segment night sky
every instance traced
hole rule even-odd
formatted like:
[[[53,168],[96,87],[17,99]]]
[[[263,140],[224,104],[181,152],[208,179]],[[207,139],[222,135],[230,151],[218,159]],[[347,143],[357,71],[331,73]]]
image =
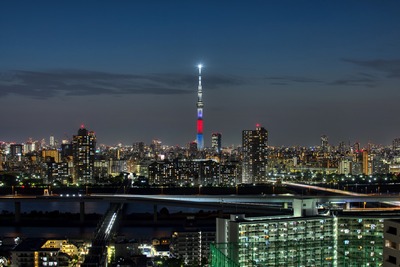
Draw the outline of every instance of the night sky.
[[[98,143],[113,145],[120,143],[129,145],[140,140],[150,144],[152,139],[160,139],[163,144],[183,146],[196,139],[197,64],[203,63],[203,83],[205,146],[210,146],[211,132],[222,132],[223,146],[240,145],[242,129],[255,129],[255,124],[259,123],[269,131],[269,144],[274,145],[318,145],[322,134],[328,135],[330,144],[337,145],[339,141],[384,144],[390,144],[394,138],[400,137],[400,1],[337,0],[247,1],[34,1],[0,1],[0,141],[25,142],[29,137],[38,140],[54,135],[57,140],[73,136],[82,124],[96,132]]]

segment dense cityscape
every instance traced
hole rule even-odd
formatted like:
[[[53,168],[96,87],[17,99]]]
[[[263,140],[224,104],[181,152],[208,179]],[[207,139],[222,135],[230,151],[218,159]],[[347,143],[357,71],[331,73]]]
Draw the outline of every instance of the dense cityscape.
[[[3,193],[16,199],[25,194],[34,194],[57,199],[65,197],[78,198],[91,197],[90,191],[130,194],[145,194],[156,188],[156,194],[174,194],[174,188],[179,188],[178,194],[204,194],[216,187],[218,194],[234,194],[240,197],[240,191],[258,195],[257,186],[263,187],[262,195],[267,194],[274,198],[279,193],[299,193],[288,188],[290,184],[301,184],[339,190],[335,193],[352,192],[356,195],[384,195],[399,194],[397,189],[400,167],[400,139],[395,139],[390,146],[350,144],[345,142],[332,146],[327,136],[322,134],[319,145],[312,147],[273,147],[268,145],[268,131],[258,123],[253,130],[242,130],[242,144],[235,147],[222,147],[223,136],[219,133],[212,133],[210,147],[199,148],[197,141],[189,143],[186,147],[166,146],[159,140],[153,140],[151,144],[136,142],[129,146],[120,144],[113,147],[97,144],[94,131],[88,130],[82,124],[73,138],[59,141],[52,135],[48,140],[35,141],[31,139],[21,144],[1,142],[1,189]],[[10,254],[3,253],[2,266],[30,266],[32,258],[25,251],[37,250],[43,255],[35,266],[103,266],[107,264],[111,266],[282,266],[383,266],[390,266],[396,261],[394,256],[383,256],[383,247],[396,248],[395,241],[383,241],[384,228],[395,232],[400,225],[397,220],[386,220],[390,226],[384,225],[385,219],[400,218],[400,213],[372,213],[366,210],[356,213],[330,215],[333,209],[341,212],[342,207],[330,202],[317,202],[309,191],[306,199],[294,199],[292,204],[281,203],[287,212],[275,211],[279,216],[245,218],[245,212],[239,216],[229,217],[229,210],[212,215],[217,224],[196,225],[195,220],[201,221],[201,215],[195,214],[173,220],[165,207],[154,215],[159,217],[168,216],[170,225],[190,224],[170,233],[169,237],[128,240],[117,235],[117,230],[107,224],[107,238],[97,232],[94,240],[26,238],[3,238],[4,249],[12,249]],[[14,217],[16,225],[33,224],[37,218],[28,213]],[[95,249],[97,242],[107,247],[107,263],[102,263],[93,253],[104,254]],[[113,224],[122,206],[110,206]],[[327,209],[328,213],[324,215],[317,211],[317,207]],[[17,216],[3,210],[3,216]],[[386,202],[378,207],[397,205]],[[297,245],[298,240],[304,240],[304,246]],[[348,209],[355,203],[346,203]],[[300,212],[298,206],[307,208]],[[155,216],[150,222],[157,223]],[[107,214],[100,220],[107,220]],[[230,232],[238,228],[238,232]]]
[[[135,186],[199,186],[235,186],[241,184],[259,184],[281,179],[319,183],[392,183],[397,181],[397,175],[400,171],[400,138],[394,139],[392,145],[385,146],[381,145],[341,142],[336,145],[330,145],[327,135],[322,135],[319,144],[313,147],[268,147],[268,130],[257,124],[254,130],[244,130],[242,134],[243,145],[222,148],[222,135],[214,132],[211,137],[211,147],[199,150],[196,142],[191,142],[185,147],[163,145],[161,140],[153,140],[151,144],[136,142],[131,145],[120,144],[116,146],[97,145],[95,131],[89,131],[82,125],[71,140],[66,139],[58,142],[53,135],[47,140],[35,141],[31,139],[21,144],[1,142],[1,151],[0,166],[2,173],[4,186],[67,185],[85,185],[108,184],[116,182],[116,178],[124,174],[129,176]]]
[[[82,125],[71,138],[59,141],[53,136],[39,141],[31,139],[24,143],[0,142],[0,171],[2,199],[13,201],[15,211],[2,210],[3,225],[29,226],[50,225],[83,227],[98,222],[91,239],[63,236],[46,240],[41,234],[34,238],[21,238],[17,236],[7,236],[2,239],[1,266],[227,266],[396,266],[399,253],[397,242],[397,231],[400,227],[400,215],[397,211],[398,202],[391,199],[379,199],[383,195],[391,197],[398,194],[400,163],[400,138],[396,138],[390,146],[344,142],[332,146],[327,135],[322,135],[317,146],[309,147],[274,147],[269,145],[268,130],[259,124],[252,129],[242,131],[242,145],[224,148],[222,133],[211,133],[211,146],[205,146],[203,128],[202,65],[198,65],[197,112],[196,140],[184,147],[163,145],[161,140],[154,140],[149,144],[135,141],[132,145],[98,146],[96,133]],[[130,237],[118,234],[118,224],[167,225],[175,228],[168,236],[140,238],[133,233]],[[23,212],[24,201],[70,201],[79,203],[79,213],[65,213],[56,210],[44,214],[40,211]],[[207,207],[214,204],[214,211],[183,214],[169,214],[168,205],[184,205]],[[147,213],[126,214],[129,202],[142,201],[154,204],[152,217]],[[101,216],[86,214],[86,204],[91,201],[110,202],[107,211]],[[244,193],[252,195],[249,201]],[[194,195],[197,200],[184,195]],[[356,198],[349,201],[348,195]],[[339,195],[339,199],[334,201],[335,195]],[[321,200],[321,194],[328,199]]]
[[[223,137],[221,133],[211,133],[211,146],[205,146],[203,128],[203,92],[201,74],[202,65],[198,65],[197,131],[196,140],[184,147],[163,145],[161,140],[153,140],[150,144],[135,142],[131,145],[120,144],[115,146],[98,145],[95,132],[82,125],[72,138],[59,141],[53,136],[39,141],[31,139],[24,143],[0,142],[0,164],[1,190],[5,198],[14,200],[14,212],[3,210],[3,226],[13,222],[16,226],[33,225],[47,216],[50,221],[42,221],[42,224],[64,226],[67,219],[69,226],[82,227],[98,220],[92,239],[76,239],[66,236],[62,239],[46,239],[39,235],[35,238],[4,237],[1,266],[224,266],[391,266],[397,264],[397,245],[395,237],[387,236],[383,245],[384,234],[395,235],[400,227],[400,213],[386,213],[396,211],[397,202],[372,199],[367,200],[367,196],[398,194],[400,164],[400,138],[394,139],[391,146],[342,142],[337,145],[330,145],[328,135],[322,135],[317,146],[309,147],[269,147],[268,130],[258,124],[252,129],[242,131],[242,145],[223,148]],[[204,216],[204,212],[184,215],[170,214],[167,207],[158,210],[157,197],[149,196],[147,200],[154,204],[153,217],[146,215],[126,215],[126,208],[137,194],[170,194],[170,198],[161,199],[161,203],[166,206],[180,195],[207,195],[213,189],[220,207]],[[76,199],[80,206],[79,214],[66,215],[57,211],[48,213],[22,212],[23,198],[53,201]],[[154,226],[162,224],[176,227],[167,237],[148,237],[147,241],[134,235],[129,237],[118,235],[118,227],[128,216],[136,225],[140,221]],[[85,210],[86,202],[101,197],[111,198],[109,207],[102,217],[93,217],[89,220]],[[329,197],[329,193],[362,197],[357,203],[341,198],[337,201],[320,201],[317,196],[322,192]],[[255,213],[258,200],[253,200],[238,208],[241,199],[240,190],[263,200],[262,209]],[[278,200],[281,195],[291,195],[291,200]],[[237,200],[224,200],[227,195],[233,195]],[[235,202],[235,214],[228,207]],[[198,200],[203,207],[209,199]],[[190,198],[184,202],[195,204]],[[259,187],[264,188],[260,196]],[[302,188],[296,191],[293,186]],[[303,198],[305,188],[307,197]]]
[[[392,145],[386,146],[351,144],[343,142],[337,145],[331,145],[327,136],[322,134],[319,145],[312,147],[273,147],[268,145],[268,131],[257,123],[254,130],[242,130],[242,144],[236,147],[223,147],[221,133],[212,133],[212,146],[199,149],[195,140],[184,147],[164,146],[160,140],[153,140],[151,144],[136,142],[129,146],[120,144],[114,147],[97,144],[94,131],[89,131],[82,125],[72,139],[59,141],[51,135],[48,142],[30,140],[21,144],[1,142],[1,186],[3,194],[14,197],[32,192],[56,198],[65,197],[74,188],[77,197],[88,195],[88,186],[92,192],[97,186],[104,192],[117,193],[120,186],[124,185],[124,193],[134,190],[147,194],[151,188],[169,190],[177,188],[190,194],[201,194],[212,188],[219,188],[218,194],[239,193],[249,187],[263,186],[265,193],[273,195],[272,188],[278,192],[285,183],[298,183],[350,191],[364,195],[396,194],[400,168],[400,139],[394,139]],[[227,251],[234,248],[223,247],[234,239],[226,239],[230,234],[225,233],[225,241],[214,243],[219,234],[209,226],[202,230],[173,232],[170,237],[156,238],[150,243],[140,243],[136,241],[117,240],[117,235],[109,240],[108,261],[111,266],[148,266],[149,261],[137,255],[148,255],[152,266],[203,266],[209,263],[214,266],[277,266],[277,259],[284,259],[286,266],[298,266],[299,262],[292,257],[279,255],[283,250],[271,247],[267,254],[262,254],[260,245],[273,241],[264,234],[263,241],[250,240],[237,264],[231,259],[214,259],[211,264],[210,251]],[[348,229],[338,230],[333,228],[353,224],[353,220],[358,220],[354,227],[362,229],[374,246],[368,249],[370,255],[360,257],[359,266],[381,266],[383,257],[383,240],[384,218],[398,217],[392,214],[372,215],[364,211],[349,218],[344,215],[338,220],[330,216],[321,218],[315,210],[317,206],[315,200],[309,204],[305,199],[312,216],[280,215],[279,219],[273,216],[268,219],[264,217],[252,218],[251,223],[261,219],[258,229],[264,233],[272,226],[288,230],[288,224],[305,224],[305,233],[312,232],[327,243],[330,248],[319,252],[321,262],[303,262],[305,266],[348,266],[340,262],[355,262],[354,254],[360,256],[350,248],[341,256],[332,254],[333,246],[339,252],[331,231],[347,233]],[[81,264],[91,245],[88,240],[75,243],[67,240],[27,239],[15,248],[8,259],[4,254],[3,266],[31,266],[15,253],[30,246],[40,246],[40,250],[55,248],[58,256],[52,259],[60,266],[76,266]],[[240,228],[252,227],[243,218],[239,220],[222,216],[217,221],[217,230],[219,224],[240,223]],[[285,246],[292,246],[298,256],[309,252],[296,247],[287,240]],[[255,260],[250,252],[260,248],[259,259]],[[340,242],[350,243],[343,235]],[[364,250],[358,241],[357,251]],[[41,266],[52,262],[49,257]],[[203,244],[202,253],[196,243]],[[194,245],[188,247],[188,237]],[[19,218],[15,223],[20,224],[24,219]],[[128,243],[128,251],[121,248]],[[291,209],[296,212],[295,201]],[[358,239],[364,233],[358,231]],[[392,242],[384,246],[394,247]],[[9,261],[14,258],[14,263]]]

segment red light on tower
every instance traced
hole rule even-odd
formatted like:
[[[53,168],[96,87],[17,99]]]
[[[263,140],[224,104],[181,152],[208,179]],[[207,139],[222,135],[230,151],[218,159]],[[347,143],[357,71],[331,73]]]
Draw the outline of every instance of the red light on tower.
[[[258,124],[257,122],[256,127],[259,128],[260,126],[259,122]]]

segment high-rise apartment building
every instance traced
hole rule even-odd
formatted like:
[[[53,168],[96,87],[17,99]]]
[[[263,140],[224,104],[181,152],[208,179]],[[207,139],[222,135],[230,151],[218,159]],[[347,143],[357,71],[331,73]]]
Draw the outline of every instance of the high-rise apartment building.
[[[96,145],[96,137],[94,131],[89,131],[82,125],[80,129],[78,130],[78,134],[73,136],[72,146],[73,156],[74,170],[74,174],[73,179],[74,183],[81,183],[85,184],[94,182],[94,176],[93,178],[94,169],[94,165]]]
[[[140,159],[144,158],[145,147],[144,142],[137,142],[133,144],[133,152],[136,157]]]
[[[361,212],[355,213],[350,215],[344,214],[337,216],[334,227],[335,231],[333,233],[336,237],[336,246],[337,250],[335,266],[376,266],[374,267],[382,266],[383,260],[383,247],[384,223],[385,219],[391,216],[398,217],[398,215],[387,215],[383,214],[371,215]]]
[[[49,144],[51,148],[54,148],[55,146],[55,139],[53,135],[51,135],[49,139]]]
[[[307,266],[330,266],[334,267],[349,266],[399,266],[399,240],[397,232],[399,214],[391,214],[379,213],[372,215],[361,211],[350,214],[337,214],[333,216],[323,216],[310,212],[311,215],[303,215],[304,209],[295,215],[258,217],[247,218],[243,215],[231,215],[230,219],[217,219],[216,243],[211,246],[211,266],[247,267],[262,266],[284,266],[288,267]],[[392,219],[393,223],[384,226],[387,219]]]
[[[255,130],[244,130],[242,133],[242,155],[243,157],[242,162],[243,166],[242,171],[242,183],[261,183],[265,182],[266,178],[267,168],[267,158],[268,136],[268,131],[264,128],[257,124]]]
[[[244,267],[263,266],[333,266],[335,254],[334,218],[321,216],[307,217],[279,216],[275,216],[260,218],[247,218],[242,215],[231,215],[231,219],[217,219],[217,240],[215,246],[211,247],[212,255],[211,266],[215,267],[220,266]]]
[[[183,260],[185,266],[207,266],[209,254],[210,254],[210,244],[215,242],[215,231],[203,231],[198,229],[195,231],[188,231],[190,230],[175,232],[173,235],[173,242],[172,247],[174,256]]]
[[[211,141],[212,143],[212,147],[217,154],[221,153],[222,149],[221,141],[222,137],[221,133],[212,133]]]
[[[368,175],[372,174],[372,163],[371,156],[368,151],[369,150],[363,150],[362,155],[362,160],[363,174]]]
[[[327,152],[328,150],[328,136],[324,135],[322,135],[321,138],[321,149],[323,152]]]
[[[383,267],[398,267],[400,264],[400,220],[396,219],[391,220],[385,220],[384,225],[384,239],[383,260],[384,258]]]

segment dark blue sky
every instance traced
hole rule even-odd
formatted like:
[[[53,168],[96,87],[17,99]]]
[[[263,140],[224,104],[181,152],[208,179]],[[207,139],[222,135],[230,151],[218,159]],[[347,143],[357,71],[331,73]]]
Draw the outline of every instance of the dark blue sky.
[[[392,139],[400,136],[399,106],[400,92],[400,1],[341,0],[337,1],[305,0],[279,1],[0,1],[0,117],[1,121],[0,140],[22,142],[31,137],[35,139],[49,138],[52,133],[58,139],[75,134],[81,123],[96,132],[99,142],[111,145],[119,143],[128,144],[138,141],[149,142],[156,137],[164,143],[184,145],[196,138],[196,117],[197,63],[203,64],[205,146],[210,145],[210,132],[222,132],[224,146],[241,143],[241,130],[254,128],[256,123],[262,124],[269,132],[271,145],[317,145],[322,134],[328,135],[331,143],[336,145],[339,141],[390,144]]]

